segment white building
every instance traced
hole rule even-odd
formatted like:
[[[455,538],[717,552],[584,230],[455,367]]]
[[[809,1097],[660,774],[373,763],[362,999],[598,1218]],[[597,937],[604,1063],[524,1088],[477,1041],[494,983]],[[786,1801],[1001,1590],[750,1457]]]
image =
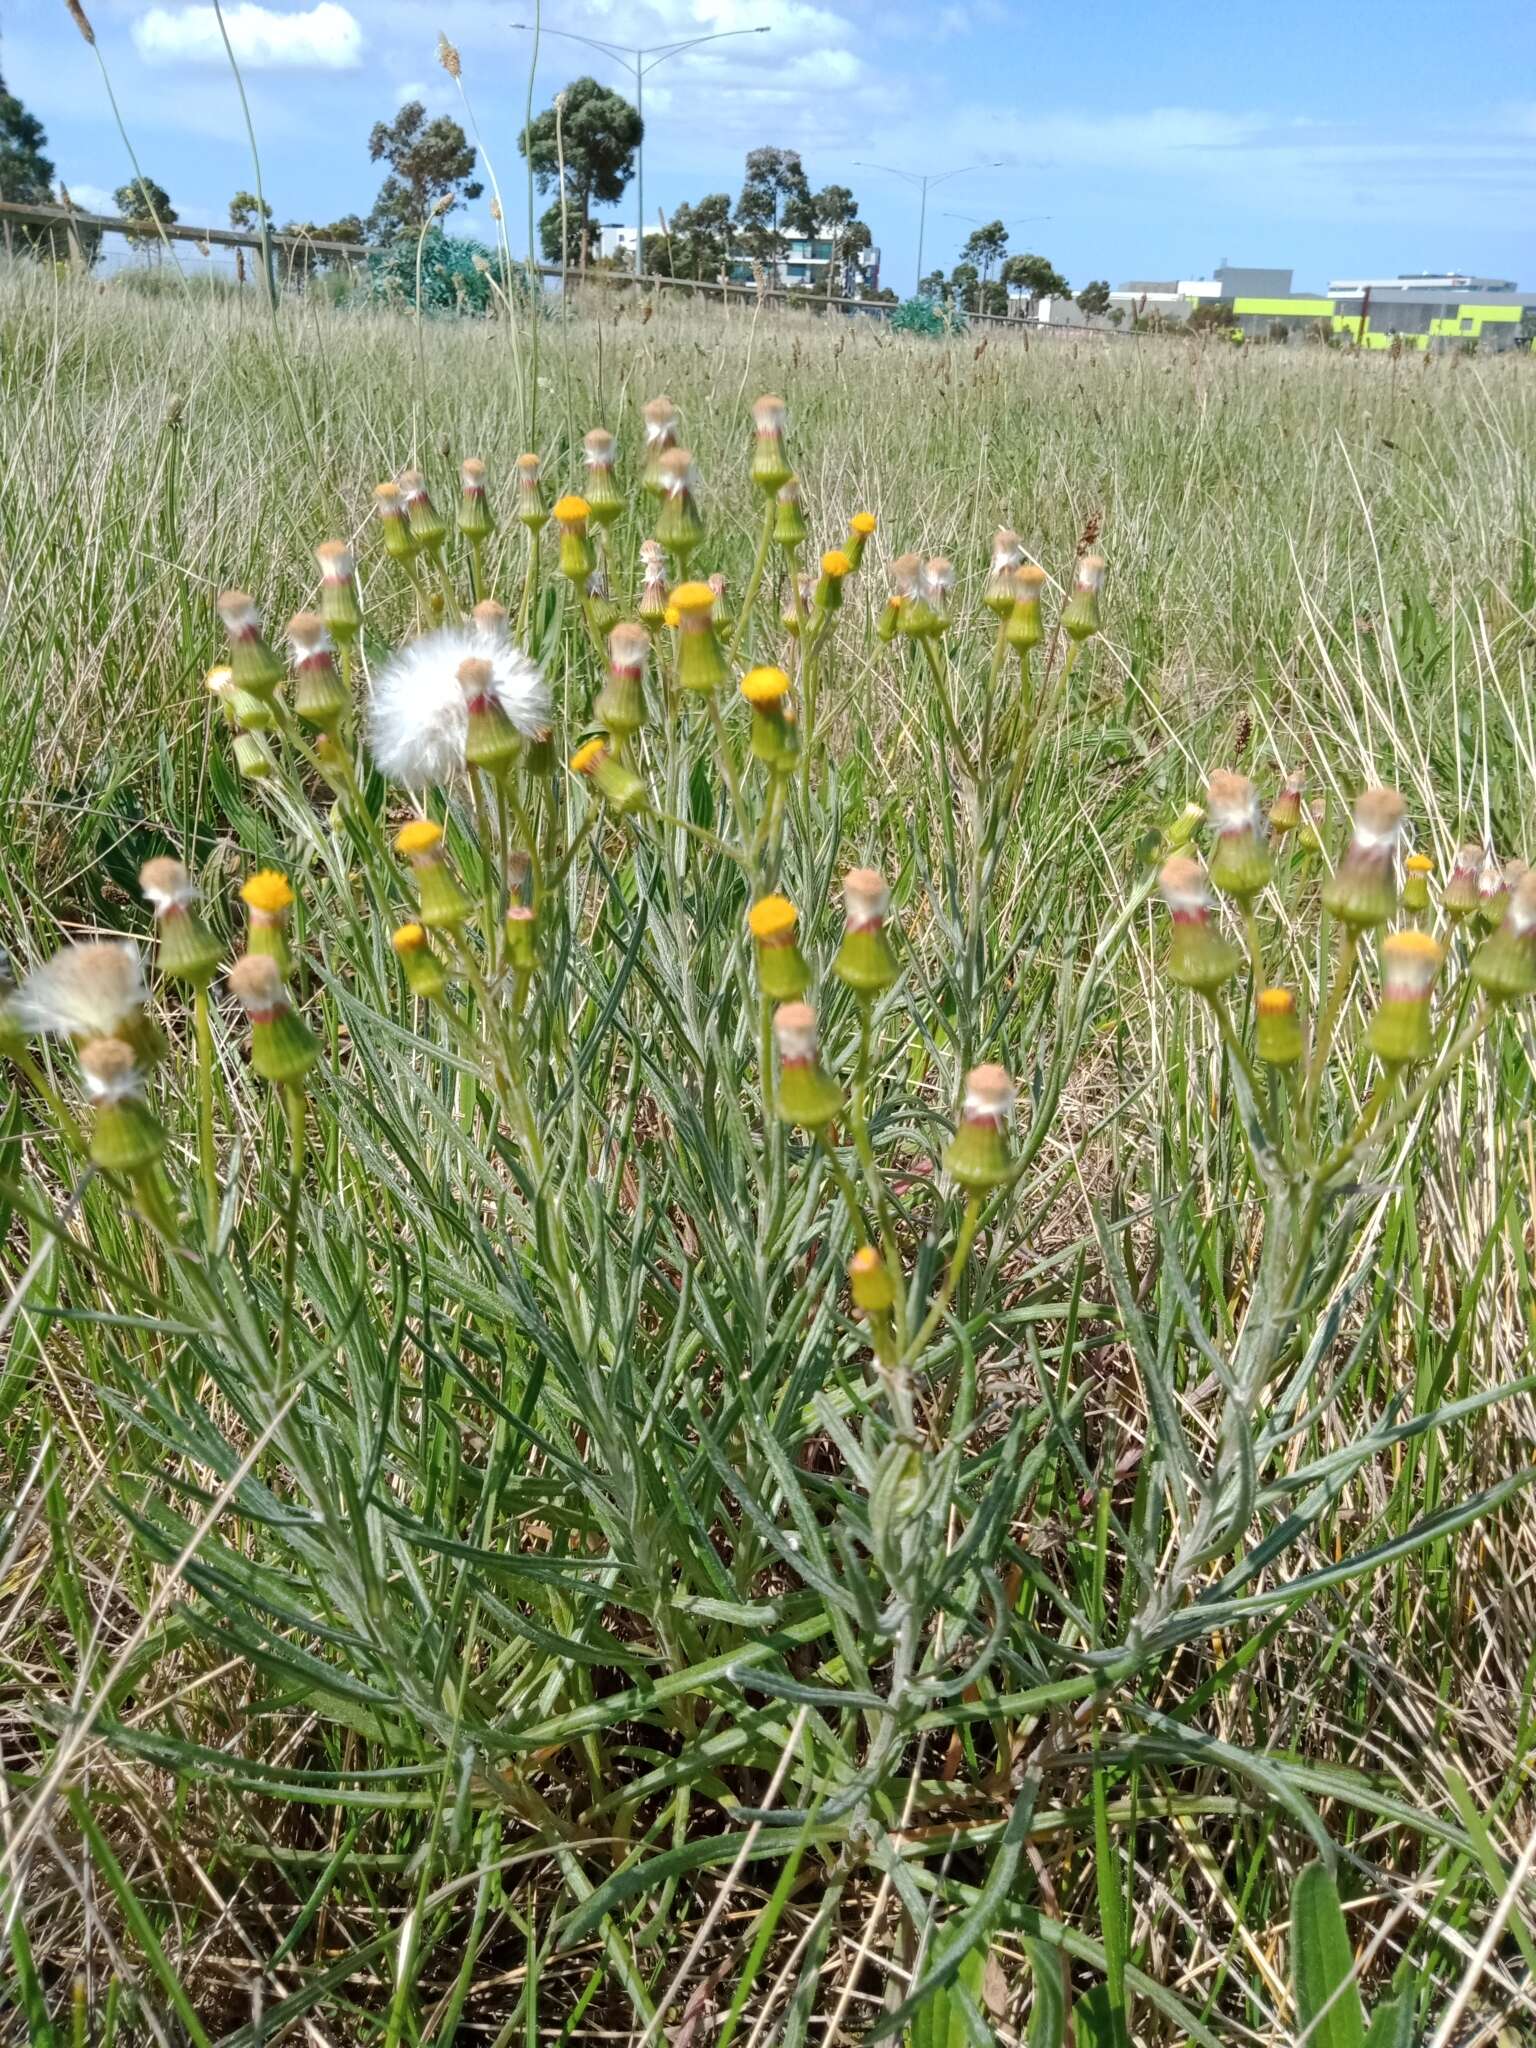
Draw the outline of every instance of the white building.
[[[785,253],[776,267],[777,275],[771,281],[783,287],[805,287],[825,293],[834,244],[829,230],[821,229],[815,237],[787,234]],[[837,262],[839,277],[834,283],[834,290],[856,298],[879,287],[880,250],[869,248],[842,253]],[[633,224],[605,224],[597,226],[593,254],[602,259],[618,258],[633,267],[638,232]],[[752,262],[746,255],[731,252],[730,281],[748,283],[755,281]],[[661,232],[659,228],[646,230],[648,241]]]
[[[598,224],[594,254],[601,259],[610,259],[620,256],[626,257],[632,269],[638,238],[636,225]]]
[[[1476,292],[1513,293],[1518,290],[1514,281],[1454,273],[1417,273],[1384,278],[1347,279],[1331,281],[1328,287],[1328,297],[1357,297],[1368,291],[1373,294],[1419,292],[1470,293]]]

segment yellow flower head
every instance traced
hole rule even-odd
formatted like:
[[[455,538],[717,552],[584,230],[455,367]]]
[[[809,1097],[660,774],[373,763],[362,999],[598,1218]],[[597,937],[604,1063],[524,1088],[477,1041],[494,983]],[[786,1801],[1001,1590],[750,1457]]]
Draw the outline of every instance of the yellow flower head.
[[[715,603],[715,593],[707,582],[691,581],[678,585],[672,592],[671,607],[680,614],[708,614]]]
[[[590,514],[590,506],[584,498],[574,494],[565,494],[557,501],[553,509],[553,517],[563,525],[578,525],[586,521]]]
[[[877,528],[876,516],[868,512],[857,512],[851,520],[851,530],[867,539],[873,535]]]
[[[782,702],[790,688],[789,678],[782,668],[761,665],[752,669],[742,678],[739,687],[742,696],[754,707],[765,708]]]
[[[748,923],[753,936],[761,942],[789,938],[795,931],[798,920],[798,913],[794,905],[781,894],[770,894],[753,904],[748,913]]]
[[[570,758],[569,766],[574,774],[585,775],[591,773],[603,758],[607,750],[605,741],[600,737],[593,737],[580,746]]]
[[[427,853],[439,846],[443,837],[442,828],[432,820],[418,819],[409,822],[395,834],[394,845],[397,852],[407,858]]]
[[[392,935],[392,944],[397,953],[403,954],[421,949],[427,944],[425,929],[418,923],[407,923],[396,929]]]
[[[847,553],[840,549],[833,549],[822,555],[821,562],[822,573],[829,578],[836,580],[844,577],[851,573],[852,564]]]
[[[665,626],[674,630],[680,625],[681,613],[675,605],[668,603],[663,614]]]
[[[1434,869],[1433,857],[1425,853],[1413,853],[1406,858],[1405,867],[1408,872],[1424,875],[1432,874]]]
[[[1414,968],[1437,966],[1442,958],[1442,948],[1430,934],[1416,929],[1409,929],[1390,935],[1383,945],[1390,962],[1406,963]]]
[[[286,877],[276,870],[263,869],[250,876],[241,888],[242,901],[253,911],[274,916],[289,908],[294,900],[294,892]]]
[[[222,695],[233,683],[233,671],[228,665],[220,664],[209,669],[205,677],[205,687],[215,695]]]
[[[1284,987],[1267,987],[1258,994],[1257,1003],[1259,1014],[1269,1016],[1288,1016],[1295,1011],[1295,997],[1293,991]]]

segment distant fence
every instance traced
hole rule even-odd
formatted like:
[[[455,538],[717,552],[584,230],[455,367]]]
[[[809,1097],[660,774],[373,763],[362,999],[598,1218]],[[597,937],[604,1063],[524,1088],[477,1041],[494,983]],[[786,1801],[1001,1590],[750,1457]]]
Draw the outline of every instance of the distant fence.
[[[227,250],[270,254],[282,264],[289,281],[303,281],[318,259],[362,269],[371,251],[352,242],[268,230],[265,239],[259,230],[195,227],[179,222],[157,228],[155,223],[99,214],[70,206],[0,200],[0,244],[13,245],[13,224],[52,229],[64,259],[86,268],[86,245],[105,236],[121,237],[135,252],[158,246],[162,233],[168,242],[192,246],[205,257]],[[569,288],[689,294],[724,304],[764,305],[886,320],[898,309],[887,301],[851,298],[769,284],[693,280],[649,275],[639,281],[627,272],[518,262],[516,269]],[[1027,337],[1050,335],[1125,340],[1130,334],[1113,328],[1061,322],[1041,323],[1022,313],[999,314],[965,311],[965,327],[1004,330]]]

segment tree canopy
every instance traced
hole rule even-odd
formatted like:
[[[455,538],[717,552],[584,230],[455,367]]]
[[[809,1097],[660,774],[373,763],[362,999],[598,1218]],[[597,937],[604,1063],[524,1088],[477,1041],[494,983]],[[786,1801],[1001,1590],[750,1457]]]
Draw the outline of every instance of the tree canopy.
[[[1076,303],[1085,315],[1092,317],[1104,317],[1110,312],[1110,288],[1107,280],[1091,280],[1076,293]]]
[[[666,240],[670,245],[669,275],[713,283],[729,265],[731,246],[731,200],[727,193],[711,193],[694,203],[681,202],[671,215]],[[652,241],[647,237],[647,267],[651,260]]]
[[[159,226],[175,225],[179,217],[165,188],[148,176],[121,185],[114,191],[113,200],[119,214],[128,225],[123,230],[132,242],[152,243],[156,240]]]
[[[593,204],[613,204],[621,198],[634,173],[635,157],[645,129],[639,113],[622,95],[585,76],[572,81],[519,136],[519,149],[529,162],[538,190],[558,192],[563,167],[572,261],[590,249]],[[554,225],[540,235],[547,255],[557,261],[560,243],[558,202],[543,217]]]
[[[1069,295],[1070,287],[1067,281],[1045,257],[1031,253],[1023,253],[1008,258],[1003,266],[1002,279],[1005,284],[1035,297]]]
[[[850,187],[832,183],[811,196],[807,203],[808,232],[825,237],[831,245],[826,284],[828,298],[837,290],[846,292],[848,260],[860,250],[872,246],[872,239],[868,226],[858,218],[858,203]]]
[[[976,228],[968,238],[961,252],[962,258],[976,266],[983,284],[989,279],[993,269],[1005,255],[1008,239],[1008,230],[1000,219]]]
[[[390,165],[367,224],[372,237],[382,242],[417,233],[438,211],[445,213],[461,201],[478,199],[484,187],[473,176],[477,155],[459,123],[443,115],[428,122],[423,104],[413,99],[401,107],[392,123],[376,122],[369,136],[369,159]]]
[[[273,217],[271,205],[243,188],[232,197],[228,208],[230,227],[254,233],[262,223],[270,226]]]
[[[744,182],[734,210],[741,241],[754,259],[769,266],[778,263],[786,249],[786,230],[809,234],[814,228],[811,193],[800,155],[795,151],[767,145],[747,153]]]
[[[43,125],[6,86],[0,74],[0,197],[21,203],[46,204],[54,202],[54,163],[45,153],[47,138]],[[6,222],[4,241],[7,248],[20,248],[37,257],[63,260],[70,252],[67,231],[50,225]],[[101,237],[81,228],[76,233],[76,242],[87,261],[93,261]]]
[[[53,196],[54,163],[43,153],[48,139],[41,123],[6,86],[0,74],[0,196],[20,203],[48,203]]]

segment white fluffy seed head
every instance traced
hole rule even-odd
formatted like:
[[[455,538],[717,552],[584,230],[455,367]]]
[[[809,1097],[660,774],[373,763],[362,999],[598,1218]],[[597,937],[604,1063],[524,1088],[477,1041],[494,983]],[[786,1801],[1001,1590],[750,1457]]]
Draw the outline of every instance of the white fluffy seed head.
[[[131,941],[94,941],[68,946],[29,974],[7,1006],[10,1020],[25,1031],[69,1038],[111,1038],[119,1035],[149,1000],[138,947]]]
[[[1523,937],[1536,927],[1536,871],[1529,870],[1515,883],[1505,917],[1505,928],[1515,937]]]
[[[814,1010],[804,1002],[795,1001],[779,1005],[773,1015],[773,1032],[780,1059],[788,1064],[814,1060],[818,1052],[817,1020]]]
[[[1385,787],[1374,787],[1361,792],[1353,807],[1353,850],[1364,853],[1395,849],[1400,836],[1407,807],[1399,792]]]
[[[172,857],[157,857],[142,864],[139,877],[141,891],[158,916],[168,911],[188,908],[197,898],[197,889],[185,865]]]
[[[1168,907],[1175,916],[1191,917],[1205,914],[1209,908],[1209,895],[1204,872],[1197,862],[1185,856],[1175,855],[1165,862],[1160,872],[1159,884]]]
[[[391,658],[376,679],[369,717],[369,745],[376,764],[387,778],[413,789],[450,784],[464,772],[468,726],[466,705],[458,671],[467,659],[490,664],[492,698],[521,735],[531,739],[547,726],[552,716],[549,695],[540,668],[499,629],[480,626],[444,628],[408,643]]]
[[[343,542],[336,539],[320,543],[315,551],[323,581],[333,584],[345,584],[353,579],[355,566],[352,550]]]
[[[119,1102],[142,1094],[144,1079],[137,1056],[131,1047],[121,1040],[109,1037],[90,1040],[80,1049],[79,1062],[87,1093],[93,1102],[100,1104]]]
[[[1257,792],[1250,778],[1225,770],[1215,770],[1208,779],[1207,805],[1212,828],[1219,836],[1246,830],[1261,831],[1262,819]]]
[[[665,449],[671,447],[675,438],[677,415],[673,402],[667,396],[661,396],[646,403],[642,408],[646,443],[653,448]]]
[[[663,488],[667,496],[679,497],[691,494],[697,487],[694,462],[690,451],[671,446],[661,457],[658,466]]]
[[[889,887],[880,871],[868,868],[855,868],[845,875],[843,885],[846,925],[851,930],[865,930],[882,925],[888,911],[891,899]]]
[[[1001,1121],[1011,1113],[1015,1098],[1014,1084],[1005,1069],[993,1062],[972,1068],[966,1078],[963,1116],[968,1121]]]
[[[271,955],[247,953],[239,957],[230,968],[226,978],[228,988],[251,1016],[258,1016],[289,1007],[280,966]]]

